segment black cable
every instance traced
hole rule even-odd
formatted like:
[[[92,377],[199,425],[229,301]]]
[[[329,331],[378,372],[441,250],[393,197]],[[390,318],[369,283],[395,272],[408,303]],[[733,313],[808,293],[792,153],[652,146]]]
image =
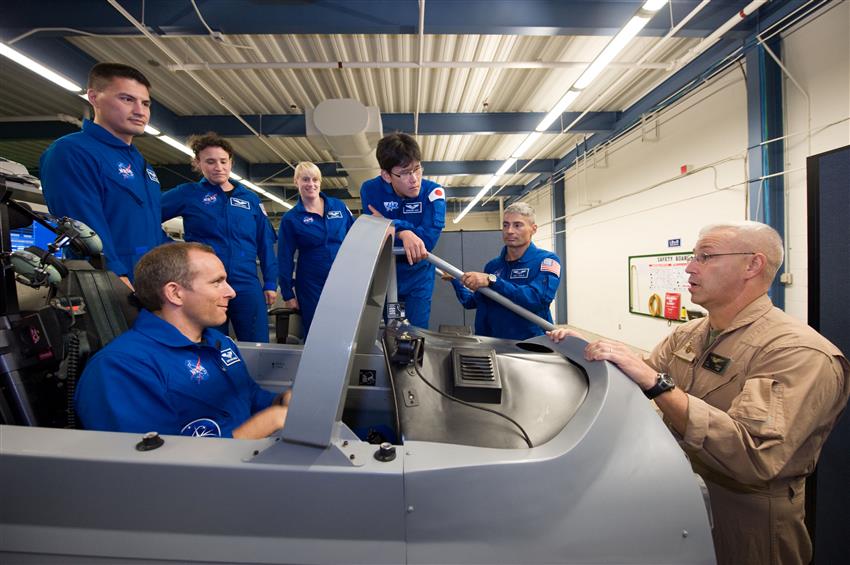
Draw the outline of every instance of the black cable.
[[[414,351],[414,370],[421,380],[429,387],[444,397],[465,406],[491,413],[507,420],[519,429],[529,449],[534,447],[528,435],[522,426],[515,420],[503,413],[496,410],[476,405],[470,403],[455,397],[439,389],[427,380],[420,371],[418,361],[421,344],[421,340],[417,342]]]

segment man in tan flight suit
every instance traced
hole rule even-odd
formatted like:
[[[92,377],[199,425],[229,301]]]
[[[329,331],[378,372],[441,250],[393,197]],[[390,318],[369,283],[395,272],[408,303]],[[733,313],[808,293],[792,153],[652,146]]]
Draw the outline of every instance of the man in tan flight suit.
[[[719,565],[809,564],[813,548],[804,523],[805,477],[812,473],[822,446],[850,396],[850,363],[834,345],[807,326],[774,307],[766,293],[784,258],[780,235],[768,226],[754,222],[708,226],[702,230],[687,270],[693,302],[707,309],[709,316],[682,325],[656,347],[645,361],[623,344],[602,339],[588,345],[584,353],[589,360],[611,360],[654,401],[690,459],[694,470],[704,478],[709,489],[714,525],[713,535]],[[558,341],[570,332],[557,329],[550,337]]]

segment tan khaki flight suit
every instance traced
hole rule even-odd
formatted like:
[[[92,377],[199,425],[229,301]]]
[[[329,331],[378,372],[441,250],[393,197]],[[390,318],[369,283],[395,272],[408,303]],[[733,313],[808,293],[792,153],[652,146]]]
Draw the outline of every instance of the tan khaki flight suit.
[[[808,564],[811,558],[811,543],[804,524],[805,477],[813,471],[821,447],[850,396],[850,364],[837,348],[812,329],[773,306],[766,294],[745,307],[709,347],[709,318],[704,318],[682,325],[654,349],[647,361],[650,366],[671,376],[678,387],[690,395],[685,437],[678,437],[695,470],[708,484],[714,522],[714,540],[719,565]]]

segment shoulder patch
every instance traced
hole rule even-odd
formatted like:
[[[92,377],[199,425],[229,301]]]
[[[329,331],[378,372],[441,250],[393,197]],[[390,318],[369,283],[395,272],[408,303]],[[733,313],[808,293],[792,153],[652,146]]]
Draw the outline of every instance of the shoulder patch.
[[[432,202],[439,199],[445,200],[445,191],[440,185],[431,191],[428,196],[428,200]]]
[[[329,219],[342,219],[343,217],[342,211],[336,210],[331,210],[327,212],[326,218]]]
[[[555,260],[551,258],[545,258],[542,262],[540,266],[540,271],[544,272],[548,272],[553,274],[558,277],[560,277],[560,264]]]

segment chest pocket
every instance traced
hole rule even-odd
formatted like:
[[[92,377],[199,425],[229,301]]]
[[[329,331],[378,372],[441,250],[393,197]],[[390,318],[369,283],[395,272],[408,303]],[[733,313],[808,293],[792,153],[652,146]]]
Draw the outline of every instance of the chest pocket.
[[[230,196],[226,200],[226,213],[229,217],[230,231],[233,236],[237,236],[256,245],[256,236],[257,228],[254,217],[254,204],[242,198]]]
[[[776,380],[764,377],[747,379],[740,393],[733,401],[727,414],[743,425],[761,447],[767,447],[781,442],[784,438],[785,427],[784,406],[784,386]]]
[[[114,169],[112,170],[107,169],[105,176],[107,183],[106,189],[111,193],[105,196],[104,202],[115,202],[117,194],[121,199],[118,208],[129,204],[127,197],[138,206],[142,206],[145,203],[141,195],[137,193],[137,186],[142,184],[147,179],[145,170],[136,171],[133,167],[129,170],[132,171],[133,177],[126,177],[117,171],[117,165],[113,165]],[[111,210],[106,210],[107,213]]]

